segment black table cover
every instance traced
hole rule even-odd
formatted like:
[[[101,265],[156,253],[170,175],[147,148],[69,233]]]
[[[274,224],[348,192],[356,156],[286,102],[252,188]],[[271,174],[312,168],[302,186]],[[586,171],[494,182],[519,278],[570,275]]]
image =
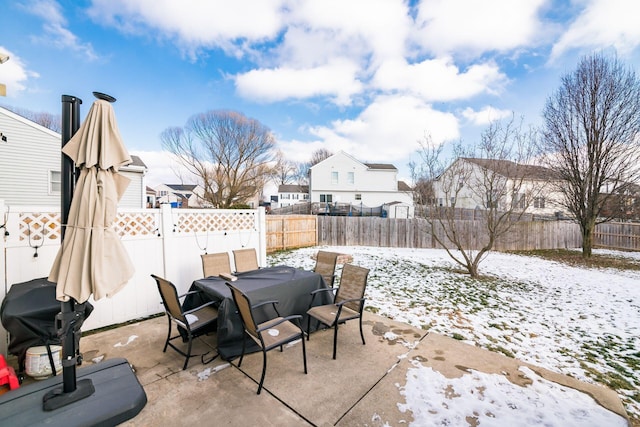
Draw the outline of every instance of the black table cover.
[[[306,313],[311,302],[311,291],[327,287],[321,275],[316,273],[285,266],[276,266],[237,274],[238,279],[231,284],[245,292],[253,305],[265,301],[278,300],[277,309],[282,317],[298,314],[303,316],[301,327],[306,330],[307,317]],[[240,355],[242,351],[243,329],[242,322],[230,292],[223,279],[219,277],[210,277],[194,281],[190,290],[200,290],[209,300],[220,301],[217,328],[217,345],[220,356],[225,360],[229,360]],[[276,316],[271,305],[266,305],[254,311],[255,321],[260,323]],[[314,305],[326,304],[332,302],[332,292],[322,292],[314,299]],[[185,309],[192,308],[204,302],[191,294],[185,300],[184,305]],[[247,337],[245,353],[253,352],[260,349],[251,339]],[[312,321],[312,328],[316,326]]]

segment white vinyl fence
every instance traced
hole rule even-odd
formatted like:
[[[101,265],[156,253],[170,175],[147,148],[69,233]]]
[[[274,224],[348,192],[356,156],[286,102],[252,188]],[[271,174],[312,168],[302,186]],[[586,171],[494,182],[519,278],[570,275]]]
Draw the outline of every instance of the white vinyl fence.
[[[86,331],[156,314],[163,311],[159,294],[155,282],[149,275],[154,274],[167,278],[176,285],[180,294],[186,292],[194,280],[203,277],[200,254],[228,251],[232,260],[231,250],[247,247],[256,248],[260,266],[266,265],[265,208],[253,210],[173,209],[168,205],[162,205],[160,209],[120,209],[114,225],[136,269],[134,276],[122,290],[111,298],[104,298],[98,301],[89,300],[95,309],[81,328]],[[3,285],[0,291],[0,304],[12,285],[38,278],[47,277],[61,243],[60,208],[29,206],[7,206],[0,199],[0,279]],[[7,333],[0,325],[0,353],[7,355]]]

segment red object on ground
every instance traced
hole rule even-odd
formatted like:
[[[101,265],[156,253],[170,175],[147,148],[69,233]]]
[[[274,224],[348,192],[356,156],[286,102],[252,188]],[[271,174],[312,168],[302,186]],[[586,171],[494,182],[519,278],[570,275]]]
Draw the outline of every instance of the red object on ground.
[[[10,389],[13,390],[19,388],[19,381],[17,377],[13,368],[7,365],[4,356],[0,353],[0,385],[8,384]]]

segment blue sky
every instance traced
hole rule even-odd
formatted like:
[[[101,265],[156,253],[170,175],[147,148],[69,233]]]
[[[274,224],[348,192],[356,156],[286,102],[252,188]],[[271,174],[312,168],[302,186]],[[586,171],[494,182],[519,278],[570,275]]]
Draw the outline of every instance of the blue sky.
[[[613,53],[639,73],[640,55],[639,0],[428,0],[418,1],[388,0],[108,0],[78,1],[33,0],[1,3],[0,51],[10,55],[10,60],[0,66],[0,82],[7,85],[7,95],[0,104],[60,115],[62,94],[81,97],[83,118],[93,101],[92,91],[106,92],[117,98],[114,108],[125,144],[149,166],[148,185],[179,182],[167,153],[162,152],[159,134],[169,126],[182,126],[191,115],[213,109],[233,109],[260,121],[274,132],[280,148],[290,160],[307,161],[314,149],[343,150],[362,161],[392,163],[400,170],[400,177],[409,181],[408,166],[426,133],[437,143],[457,141],[474,144],[490,121],[515,115],[532,124],[539,124],[544,101],[559,87],[561,75],[573,70],[582,56],[597,50]]]

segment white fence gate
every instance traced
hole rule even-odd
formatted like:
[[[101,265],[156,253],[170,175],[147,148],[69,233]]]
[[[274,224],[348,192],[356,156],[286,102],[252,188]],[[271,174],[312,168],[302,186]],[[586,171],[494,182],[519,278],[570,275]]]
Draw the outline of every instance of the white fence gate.
[[[266,265],[265,208],[253,210],[174,209],[167,205],[162,205],[160,209],[120,209],[114,225],[135,267],[135,275],[123,289],[111,298],[104,298],[98,301],[89,300],[95,309],[81,328],[86,331],[116,324],[159,313],[163,310],[155,282],[149,275],[153,273],[171,280],[178,288],[179,293],[186,292],[194,280],[203,277],[200,254],[228,251],[251,246],[257,250],[260,266]],[[61,242],[60,208],[29,206],[7,206],[0,200],[0,279],[3,285],[0,291],[0,304],[13,284],[48,276]],[[7,355],[7,333],[0,325],[0,353]]]

